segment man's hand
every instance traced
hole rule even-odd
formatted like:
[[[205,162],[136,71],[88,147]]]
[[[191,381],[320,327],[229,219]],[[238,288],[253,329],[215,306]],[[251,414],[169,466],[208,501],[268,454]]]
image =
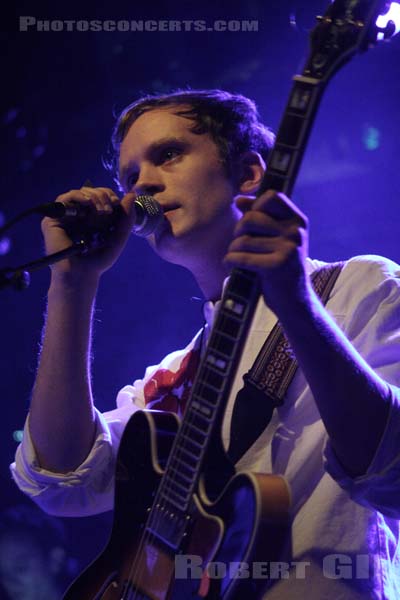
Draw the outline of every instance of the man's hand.
[[[126,194],[121,201],[114,191],[108,188],[99,187],[97,188],[83,187],[78,190],[72,190],[57,197],[56,201],[64,203],[74,202],[93,207],[94,214],[98,213],[99,223],[111,218],[114,208],[119,205],[122,207],[117,220],[114,213],[115,228],[112,232],[107,234],[107,245],[92,251],[85,255],[75,256],[56,263],[52,267],[53,275],[69,273],[86,276],[90,273],[97,277],[112,266],[119,256],[124,247],[135,222],[135,214],[134,203],[136,195],[132,193]],[[66,248],[72,244],[70,232],[74,227],[74,222],[67,218],[62,220],[45,217],[42,222],[42,230],[45,240],[47,254],[53,253]],[[81,228],[85,228],[84,218],[79,218],[76,222]]]
[[[284,194],[269,190],[257,199],[242,196],[236,197],[236,204],[244,214],[236,226],[234,239],[230,245],[225,260],[235,266],[257,272],[260,278],[265,301],[277,313],[285,309],[289,310],[292,302],[303,302],[310,292],[310,285],[306,272],[306,259],[308,251],[308,219]]]

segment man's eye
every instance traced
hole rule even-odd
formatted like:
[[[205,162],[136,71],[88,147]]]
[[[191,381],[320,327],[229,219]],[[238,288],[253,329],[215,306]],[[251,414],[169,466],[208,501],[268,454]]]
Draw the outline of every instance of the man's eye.
[[[129,175],[127,179],[126,178],[127,188],[130,189],[135,184],[138,178],[138,176],[136,173],[132,173],[134,174]]]
[[[160,162],[167,162],[177,157],[181,152],[178,148],[167,148],[161,152],[160,155]]]

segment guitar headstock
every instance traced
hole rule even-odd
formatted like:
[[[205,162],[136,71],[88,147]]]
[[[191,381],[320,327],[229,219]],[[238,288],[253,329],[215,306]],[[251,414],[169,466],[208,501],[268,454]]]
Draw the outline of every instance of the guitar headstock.
[[[389,38],[396,32],[395,22],[389,20],[384,29],[380,28],[377,23],[379,17],[388,13],[392,2],[385,0],[333,0],[323,16],[317,17],[318,22],[312,31],[310,39],[311,47],[311,52],[302,75],[323,81],[327,80],[357,52],[363,51],[376,44],[381,37]]]

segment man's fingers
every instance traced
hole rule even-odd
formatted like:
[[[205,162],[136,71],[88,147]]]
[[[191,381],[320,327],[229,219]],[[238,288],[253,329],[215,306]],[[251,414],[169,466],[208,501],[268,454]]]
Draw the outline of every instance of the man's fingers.
[[[255,196],[241,196],[239,195],[234,198],[237,207],[242,213],[246,213],[248,211],[253,207],[255,200]]]
[[[111,214],[113,211],[113,207],[119,204],[120,200],[115,192],[108,188],[92,188],[84,185],[82,188],[75,190],[70,190],[69,192],[59,195],[56,199],[57,202],[61,202],[67,204],[70,202],[77,202],[88,206],[92,205],[99,213],[106,213]]]
[[[99,212],[109,213],[113,213],[113,205],[119,204],[120,200],[114,191],[108,188],[101,188],[103,187],[94,188],[83,186],[81,190],[84,196],[89,199]]]
[[[273,190],[269,190],[257,198],[254,196],[242,196],[240,195],[235,197],[235,203],[238,209],[244,214],[250,211],[256,212],[258,211],[267,215],[276,221],[295,221],[301,227],[308,228],[308,220],[305,214],[288,198],[282,193],[277,192]]]
[[[281,235],[284,231],[282,224],[276,221],[268,215],[259,211],[251,210],[246,213],[237,224],[235,228],[235,237],[238,237],[242,235],[257,235],[257,234],[269,236],[276,236]]]
[[[288,198],[283,193],[279,193],[273,190],[269,190],[262,195],[253,203],[253,210],[264,212],[278,221],[289,220],[295,220],[301,227],[308,228],[308,220],[305,214]]]

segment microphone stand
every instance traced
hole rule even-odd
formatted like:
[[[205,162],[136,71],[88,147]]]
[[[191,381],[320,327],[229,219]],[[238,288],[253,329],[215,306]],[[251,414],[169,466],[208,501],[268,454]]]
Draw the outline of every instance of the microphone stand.
[[[0,290],[8,287],[12,287],[17,290],[21,291],[27,289],[30,283],[30,273],[55,263],[68,257],[79,254],[85,254],[96,245],[89,242],[87,240],[81,239],[65,249],[19,266],[13,267],[6,267],[0,270]]]
[[[94,229],[87,228],[86,223],[84,232],[81,227],[73,236],[73,244],[65,249],[30,262],[14,267],[5,267],[0,270],[0,290],[11,287],[19,291],[27,289],[30,283],[30,273],[55,263],[68,257],[79,254],[85,254],[92,250],[105,245],[107,233],[111,231],[114,225],[111,222],[99,229],[98,226]],[[0,228],[0,239],[4,232],[29,215],[36,214],[47,214],[42,210],[54,205],[45,204],[34,207],[22,212]]]
[[[30,285],[30,273],[69,257],[78,254],[82,255],[107,244],[108,234],[112,232],[115,226],[115,217],[120,214],[117,210],[113,219],[107,218],[103,223],[99,221],[94,223],[87,222],[81,223],[77,222],[75,229],[70,231],[70,236],[73,241],[72,245],[63,250],[16,267],[7,267],[0,269],[0,290],[10,286],[17,290],[24,290]],[[151,196],[142,195],[137,197],[135,202],[138,212],[138,218],[136,226],[131,230],[138,236],[145,237],[154,231],[162,220],[163,214],[161,207]],[[31,208],[21,213],[0,228],[0,236],[18,222],[32,214],[45,215],[58,218],[66,213],[59,214],[60,203],[44,204]],[[120,207],[115,207],[120,210]]]

